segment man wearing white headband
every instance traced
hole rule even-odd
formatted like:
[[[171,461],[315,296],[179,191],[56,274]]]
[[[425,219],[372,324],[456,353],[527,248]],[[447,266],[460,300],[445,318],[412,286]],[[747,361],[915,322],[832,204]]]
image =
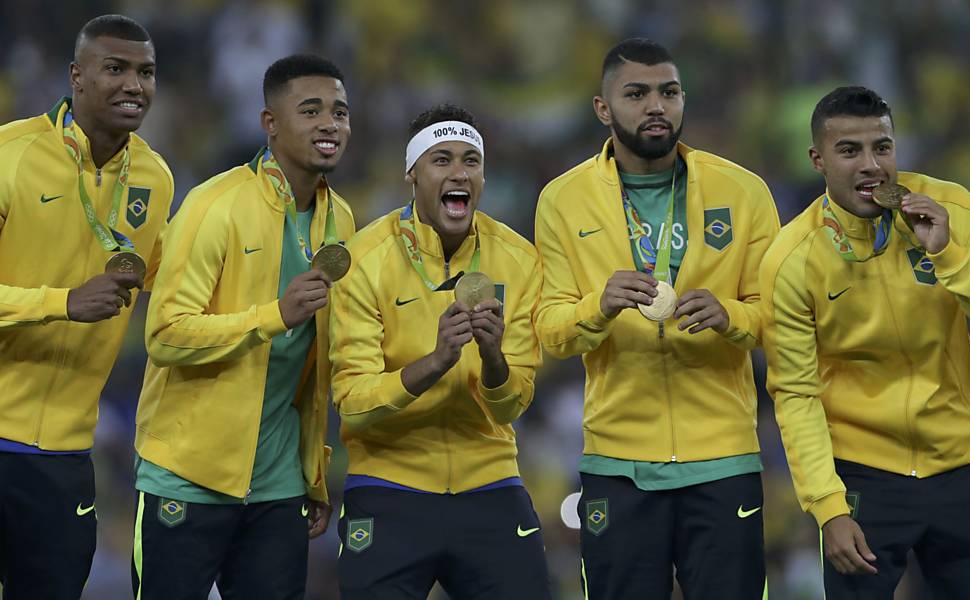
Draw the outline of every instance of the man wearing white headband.
[[[476,209],[484,185],[483,144],[471,114],[456,106],[442,105],[421,114],[411,125],[406,157],[406,181],[413,185],[413,200],[365,228],[347,244],[355,264],[332,293],[330,354],[333,365],[333,400],[342,420],[341,437],[349,452],[348,476],[338,529],[341,540],[339,576],[342,598],[425,598],[437,580],[452,598],[550,599],[540,524],[518,473],[513,422],[530,405],[535,371],[542,357],[531,323],[541,284],[537,252],[528,241]]]

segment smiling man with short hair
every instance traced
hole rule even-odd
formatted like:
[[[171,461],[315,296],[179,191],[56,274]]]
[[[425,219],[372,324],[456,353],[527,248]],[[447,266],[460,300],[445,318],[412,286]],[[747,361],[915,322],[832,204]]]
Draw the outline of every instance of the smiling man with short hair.
[[[970,348],[965,319],[970,310],[970,193],[960,185],[911,172],[897,172],[895,130],[889,105],[871,89],[841,86],[818,101],[811,122],[813,145],[808,152],[814,168],[825,178],[826,192],[783,229],[766,256],[761,272],[768,382],[799,501],[823,530],[825,594],[829,600],[892,599],[912,548],[935,599],[970,598]]]
[[[155,94],[155,48],[148,33],[138,22],[120,15],[104,15],[87,22],[78,35],[69,77],[73,96],[63,98],[46,114],[0,126],[0,332],[0,521],[0,582],[5,600],[78,599],[87,579],[96,545],[95,481],[91,455],[100,395],[117,356],[138,290],[151,288],[158,265],[161,235],[171,208],[174,181],[165,161],[135,134],[149,110]]]
[[[350,138],[350,113],[342,73],[330,61],[314,55],[293,55],[276,61],[266,71],[263,87],[266,105],[260,116],[269,143],[249,163],[218,175],[191,190],[165,239],[157,286],[149,306],[146,328],[149,363],[136,419],[138,501],[132,574],[135,596],[144,600],[205,599],[215,580],[223,598],[268,600],[303,597],[306,582],[308,539],[325,531],[331,511],[324,479],[330,452],[325,444],[330,373],[327,306],[332,279],[340,276],[315,258],[351,236],[355,227],[351,208],[330,187],[325,176],[337,166]]]

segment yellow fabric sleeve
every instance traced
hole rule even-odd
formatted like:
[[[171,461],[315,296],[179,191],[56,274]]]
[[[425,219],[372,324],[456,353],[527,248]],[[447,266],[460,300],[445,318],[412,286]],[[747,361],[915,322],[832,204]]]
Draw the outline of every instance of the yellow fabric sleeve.
[[[792,253],[777,260],[770,256],[761,270],[763,297],[761,304],[765,333],[763,337],[768,366],[768,390],[774,400],[776,415],[798,499],[802,508],[813,515],[820,526],[830,519],[841,514],[849,514],[844,484],[835,472],[832,444],[825,413],[821,400],[822,384],[818,368],[813,305],[807,286],[806,271],[809,243],[804,241]]]
[[[549,203],[540,197],[536,218],[536,244],[542,265],[543,281],[536,317],[536,327],[538,338],[544,348],[555,357],[562,358],[588,353],[596,349],[610,335],[614,321],[602,313],[599,302],[602,290],[581,295],[559,233],[565,230],[565,225]]]
[[[213,198],[193,202],[190,196],[169,226],[163,247],[161,264],[149,305],[146,328],[146,344],[150,358],[157,366],[198,365],[234,359],[271,340],[273,336],[286,331],[277,299],[262,305],[254,305],[245,311],[227,314],[205,314],[214,290],[218,283],[225,257],[229,226],[227,211],[211,209]]]

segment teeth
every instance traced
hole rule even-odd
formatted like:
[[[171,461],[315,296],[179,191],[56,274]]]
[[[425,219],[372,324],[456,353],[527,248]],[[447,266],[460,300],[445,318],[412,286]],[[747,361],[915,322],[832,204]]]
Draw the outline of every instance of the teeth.
[[[336,144],[332,142],[315,142],[315,146],[319,148],[324,149],[330,150],[336,148]]]
[[[450,196],[468,197],[469,193],[465,191],[452,191],[445,194],[443,195],[447,197]]]
[[[138,104],[133,102],[124,101],[119,104],[122,108],[131,109],[136,109],[140,106]]]

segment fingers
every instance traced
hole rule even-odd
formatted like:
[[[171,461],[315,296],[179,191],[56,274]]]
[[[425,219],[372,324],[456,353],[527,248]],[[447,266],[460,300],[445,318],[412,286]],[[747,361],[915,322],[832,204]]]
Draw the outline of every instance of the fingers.
[[[120,300],[122,300],[124,306],[127,307],[131,306],[132,300],[132,295],[129,289],[122,287],[117,289],[117,294]]]
[[[868,563],[876,562],[876,557],[867,544],[864,533],[862,532],[860,528],[854,537],[855,545],[859,555],[866,561],[867,561],[865,565],[867,572],[876,573],[877,569],[872,565]]]
[[[946,213],[945,209],[940,205],[931,199],[921,194],[909,194],[903,198],[900,209],[905,214],[918,216],[922,218],[930,217],[936,219],[942,218]]]
[[[473,307],[472,312],[473,314],[486,311],[489,311],[501,317],[503,305],[498,299],[493,298],[488,300],[483,301]]]
[[[115,272],[106,274],[111,281],[127,291],[132,288],[142,289],[144,284],[141,276],[135,273],[126,273]]]
[[[680,331],[690,328],[689,333],[696,334],[706,329],[715,327],[721,319],[721,312],[718,306],[711,306],[695,313],[677,325]]]

